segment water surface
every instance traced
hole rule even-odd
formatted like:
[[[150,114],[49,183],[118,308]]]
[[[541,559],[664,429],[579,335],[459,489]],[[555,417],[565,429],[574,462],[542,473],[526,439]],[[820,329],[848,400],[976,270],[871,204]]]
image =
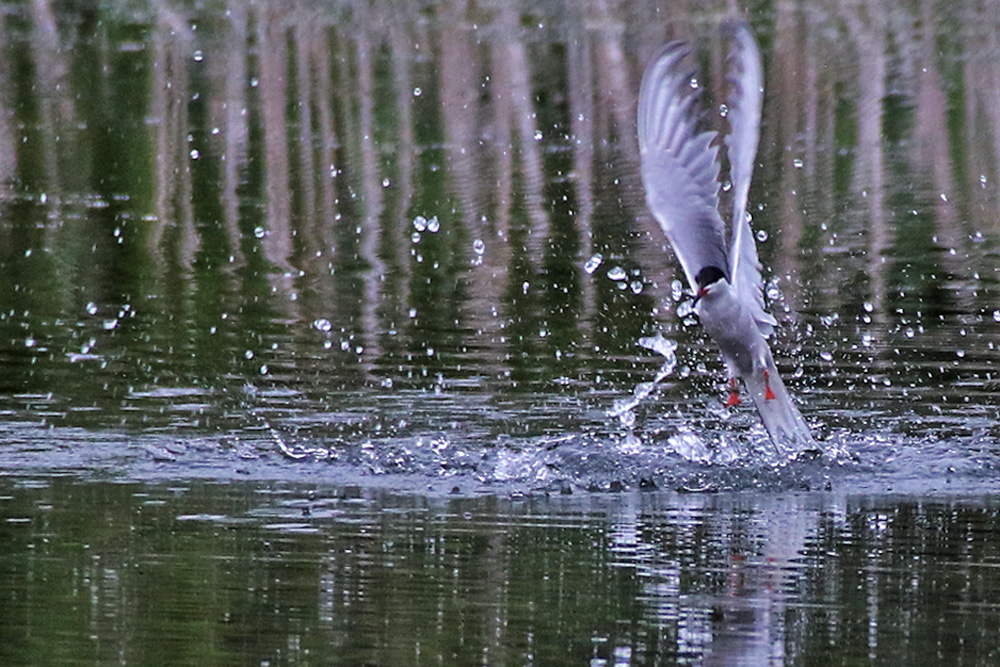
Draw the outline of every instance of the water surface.
[[[777,459],[750,406],[726,410],[722,365],[692,316],[675,259],[646,210],[637,171],[634,108],[641,68],[663,41],[680,36],[698,40],[707,88],[718,85],[724,45],[715,31],[726,4],[682,8],[638,0],[621,3],[201,3],[4,4],[0,32],[0,541],[3,664],[99,663],[164,664],[939,664],[992,664],[996,660],[993,532],[998,498],[1000,278],[1000,58],[991,3],[933,3],[888,8],[811,2],[754,5],[747,16],[764,52],[766,87],[761,149],[750,200],[770,303],[781,324],[773,345],[776,359],[824,451],[795,461]],[[659,336],[663,355],[639,342]]]

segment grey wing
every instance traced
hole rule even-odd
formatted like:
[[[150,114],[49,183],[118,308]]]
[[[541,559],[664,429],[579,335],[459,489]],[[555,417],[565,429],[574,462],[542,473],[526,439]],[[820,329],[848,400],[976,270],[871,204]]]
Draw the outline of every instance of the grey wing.
[[[641,170],[648,206],[670,241],[693,290],[698,291],[695,276],[704,266],[717,266],[729,277],[724,225],[718,210],[718,173],[717,146],[711,145],[718,133],[708,131],[699,133],[697,114],[692,110],[700,95],[691,85],[694,69],[684,63],[690,49],[684,43],[675,42],[666,46],[646,69],[641,85],[638,104],[638,130]]]
[[[765,309],[762,287],[761,265],[746,209],[749,190],[758,146],[763,95],[763,75],[761,57],[754,38],[745,23],[723,25],[730,38],[730,51],[727,61],[729,92],[727,100],[728,110],[727,116],[731,129],[726,142],[733,186],[732,245],[730,255],[732,266],[732,283],[744,303],[751,304],[752,313],[763,335],[769,336],[777,322]]]

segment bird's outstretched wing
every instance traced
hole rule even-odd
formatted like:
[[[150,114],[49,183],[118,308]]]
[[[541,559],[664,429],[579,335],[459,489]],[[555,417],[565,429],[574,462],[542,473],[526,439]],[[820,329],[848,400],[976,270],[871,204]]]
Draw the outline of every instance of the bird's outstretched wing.
[[[693,290],[698,291],[695,277],[702,267],[717,266],[730,278],[723,220],[718,212],[719,168],[715,131],[699,131],[696,107],[700,91],[691,84],[695,70],[685,62],[690,52],[689,47],[680,41],[665,46],[646,69],[641,85],[638,104],[638,133],[642,176],[649,208],[670,241]]]
[[[732,277],[731,282],[744,303],[750,305],[754,319],[763,335],[770,336],[776,322],[772,315],[766,312],[763,297],[761,268],[756,245],[749,223],[746,207],[759,140],[759,130],[763,97],[763,75],[761,57],[755,41],[745,23],[726,23],[722,29],[729,35],[730,51],[727,60],[727,80],[729,87],[727,119],[732,130],[725,138],[730,166],[730,174],[733,186],[732,241],[730,256]]]

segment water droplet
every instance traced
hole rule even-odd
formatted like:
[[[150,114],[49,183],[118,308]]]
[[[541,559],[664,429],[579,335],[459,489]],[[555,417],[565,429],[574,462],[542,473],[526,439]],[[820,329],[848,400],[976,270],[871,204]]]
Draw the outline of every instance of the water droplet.
[[[254,358],[254,352],[251,350],[245,350],[244,355],[245,359],[250,360]]]
[[[942,202],[948,202],[948,199],[946,194],[945,193],[941,193],[939,196]]]
[[[200,152],[196,149],[192,149],[189,153],[190,158],[193,160],[197,160],[200,156]]]
[[[440,228],[440,223],[437,216],[433,216],[432,218],[427,221],[427,230],[432,233],[437,233]]]
[[[1000,310],[994,310],[992,315],[995,322],[1000,322]]]
[[[907,327],[904,332],[904,335],[908,338],[912,339],[915,335],[915,330],[911,327]]]
[[[485,246],[484,242],[480,239],[476,239],[473,243],[473,249],[476,255],[482,256],[485,252]]]
[[[664,338],[659,332],[655,337],[643,337],[638,340],[639,345],[649,350],[657,353],[667,358],[673,358],[679,343],[671,339]]]
[[[269,369],[267,364],[264,364],[260,366],[259,372],[261,375],[265,375],[269,373]]]
[[[541,141],[543,138],[543,133],[539,130],[535,130],[534,135],[533,134],[535,141]]]
[[[420,97],[422,94],[422,89],[419,87],[415,87],[413,90],[413,96],[416,97]]]
[[[408,312],[409,319],[413,319],[417,317],[418,312],[416,308],[410,308]]]
[[[340,346],[341,350],[346,352],[350,350],[350,342],[346,340],[342,340],[344,341],[341,341]]]
[[[417,215],[413,221],[413,227],[418,231],[425,231],[427,228],[427,221],[425,217],[421,215]]]
[[[313,327],[319,331],[324,332],[328,332],[332,330],[332,323],[328,319],[322,318],[318,318],[313,321]]]
[[[37,345],[37,341],[34,337],[30,336],[29,337],[25,339],[25,346],[29,348],[33,348]]]
[[[528,281],[524,281],[522,284],[522,292],[523,294],[527,294],[530,287],[530,283]]]
[[[756,235],[757,241],[761,243],[766,242],[768,238],[768,233],[764,230],[757,230]]]
[[[871,302],[866,301],[863,305],[864,310],[869,313],[873,312],[874,306]]]
[[[426,352],[427,356],[431,357],[435,355],[435,349],[432,347],[427,347]]]
[[[674,279],[671,283],[671,296],[672,300],[676,302],[680,300],[683,296],[683,291],[684,287],[683,283],[679,280]]]
[[[204,59],[204,55],[202,50],[196,50],[193,55],[193,58],[195,62],[202,62]]]
[[[824,350],[820,352],[820,357],[825,361],[829,362],[833,360],[833,355],[830,351]]]
[[[589,274],[593,274],[600,266],[603,261],[603,257],[601,253],[596,253],[588,259],[583,269]]]
[[[415,231],[411,235],[411,242],[414,244],[418,244],[421,240],[421,235],[420,233]]]
[[[956,351],[956,355],[960,358],[964,358],[966,354],[965,350],[960,349]]]
[[[871,334],[866,333],[862,335],[862,345],[865,347],[871,347],[872,343],[872,338]]]
[[[618,413],[620,425],[624,428],[631,428],[634,426],[636,418],[634,412],[630,409],[627,408]]]
[[[383,378],[380,383],[381,387],[384,388],[389,389],[387,388],[392,388],[393,384],[393,380],[390,378]]]
[[[721,104],[719,108],[719,112],[721,117],[725,118],[728,114],[729,110],[727,105],[725,104]]]
[[[629,286],[631,290],[635,294],[640,294],[643,289],[643,282],[640,280],[634,280],[630,282]]]
[[[792,163],[794,168],[799,169],[803,168],[804,164],[803,160],[796,158],[795,160],[794,158]]]
[[[88,314],[94,315],[98,312],[98,308],[95,302],[88,302],[85,308]]]
[[[607,277],[611,280],[615,281],[619,281],[623,280],[628,276],[623,268],[619,266],[615,266],[607,272]]]
[[[116,319],[108,319],[103,322],[103,328],[108,331],[113,330],[118,327],[119,321]]]
[[[385,177],[382,181],[382,187],[384,188],[388,188],[391,184],[391,183],[390,179],[386,178]]]
[[[692,89],[696,89],[699,87],[699,83],[697,78],[696,77],[692,77],[689,81],[689,85]]]
[[[257,226],[253,231],[255,238],[261,239],[265,237],[267,233],[263,226]]]

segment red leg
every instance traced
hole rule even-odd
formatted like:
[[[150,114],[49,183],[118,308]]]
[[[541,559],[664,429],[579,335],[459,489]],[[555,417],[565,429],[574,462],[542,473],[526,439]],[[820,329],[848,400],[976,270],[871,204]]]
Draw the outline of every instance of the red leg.
[[[776,397],[770,386],[769,381],[769,372],[765,369],[763,372],[765,384],[765,400],[772,400],[776,398]]]
[[[726,407],[733,407],[739,405],[741,402],[739,396],[737,385],[737,381],[735,377],[731,377],[729,381],[730,391],[728,399],[726,403]]]

